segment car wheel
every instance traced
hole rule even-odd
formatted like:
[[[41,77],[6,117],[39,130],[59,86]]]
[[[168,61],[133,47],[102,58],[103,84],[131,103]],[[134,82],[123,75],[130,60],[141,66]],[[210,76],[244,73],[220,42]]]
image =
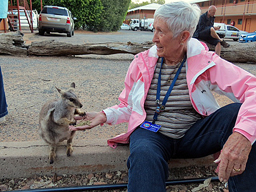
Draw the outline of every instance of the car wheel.
[[[67,35],[67,37],[71,37],[72,36],[72,32],[68,32]]]
[[[39,35],[43,35],[42,36],[44,35],[44,30],[39,30]]]
[[[136,27],[135,26],[134,31],[137,31],[139,29]]]
[[[74,36],[74,29],[72,32],[72,36]]]
[[[238,39],[233,39],[233,41],[238,41]]]

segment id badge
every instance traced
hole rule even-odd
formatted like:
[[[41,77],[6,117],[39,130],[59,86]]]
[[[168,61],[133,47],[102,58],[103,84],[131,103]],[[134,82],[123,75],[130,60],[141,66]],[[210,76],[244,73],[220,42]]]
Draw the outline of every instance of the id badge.
[[[140,125],[141,128],[154,132],[158,132],[161,127],[161,125],[153,124],[150,122],[146,121]]]

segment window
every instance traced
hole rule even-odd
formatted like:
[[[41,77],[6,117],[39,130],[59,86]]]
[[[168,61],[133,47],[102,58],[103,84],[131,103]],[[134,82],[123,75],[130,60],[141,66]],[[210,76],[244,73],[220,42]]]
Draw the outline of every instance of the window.
[[[204,2],[202,2],[201,6],[204,7]]]
[[[238,29],[232,26],[227,26],[227,29],[230,31],[240,31]]]
[[[227,19],[227,24],[231,24],[231,19]]]
[[[240,2],[244,2],[246,0],[240,0]]]
[[[238,19],[238,24],[241,25],[242,25],[242,19]]]
[[[229,0],[229,3],[234,3],[234,0]]]

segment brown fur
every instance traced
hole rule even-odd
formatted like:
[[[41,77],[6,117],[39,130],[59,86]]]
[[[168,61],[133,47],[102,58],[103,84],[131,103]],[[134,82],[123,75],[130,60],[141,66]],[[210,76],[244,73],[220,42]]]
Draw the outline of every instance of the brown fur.
[[[82,108],[82,105],[77,97],[73,91],[73,89],[66,91],[59,90],[56,86],[56,88],[61,95],[61,99],[49,101],[44,104],[40,112],[39,117],[39,121],[40,135],[46,143],[48,143],[50,147],[50,152],[49,156],[50,164],[52,164],[56,158],[56,154],[57,144],[62,141],[67,140],[67,151],[66,153],[69,157],[73,151],[72,144],[72,140],[76,131],[69,131],[69,125],[73,125],[77,122],[74,119],[74,114],[78,114],[82,116],[86,114],[78,110],[78,108]],[[75,88],[75,83],[72,83],[70,87]]]

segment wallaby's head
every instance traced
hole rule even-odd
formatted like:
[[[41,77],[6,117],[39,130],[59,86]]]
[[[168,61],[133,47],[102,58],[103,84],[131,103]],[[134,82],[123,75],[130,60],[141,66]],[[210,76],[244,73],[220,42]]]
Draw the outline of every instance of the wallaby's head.
[[[83,105],[82,105],[74,92],[75,85],[74,81],[72,84],[71,82],[71,89],[70,89],[67,91],[63,91],[60,89],[56,87],[56,88],[61,95],[62,100],[68,105],[72,107],[78,108],[82,108]]]

